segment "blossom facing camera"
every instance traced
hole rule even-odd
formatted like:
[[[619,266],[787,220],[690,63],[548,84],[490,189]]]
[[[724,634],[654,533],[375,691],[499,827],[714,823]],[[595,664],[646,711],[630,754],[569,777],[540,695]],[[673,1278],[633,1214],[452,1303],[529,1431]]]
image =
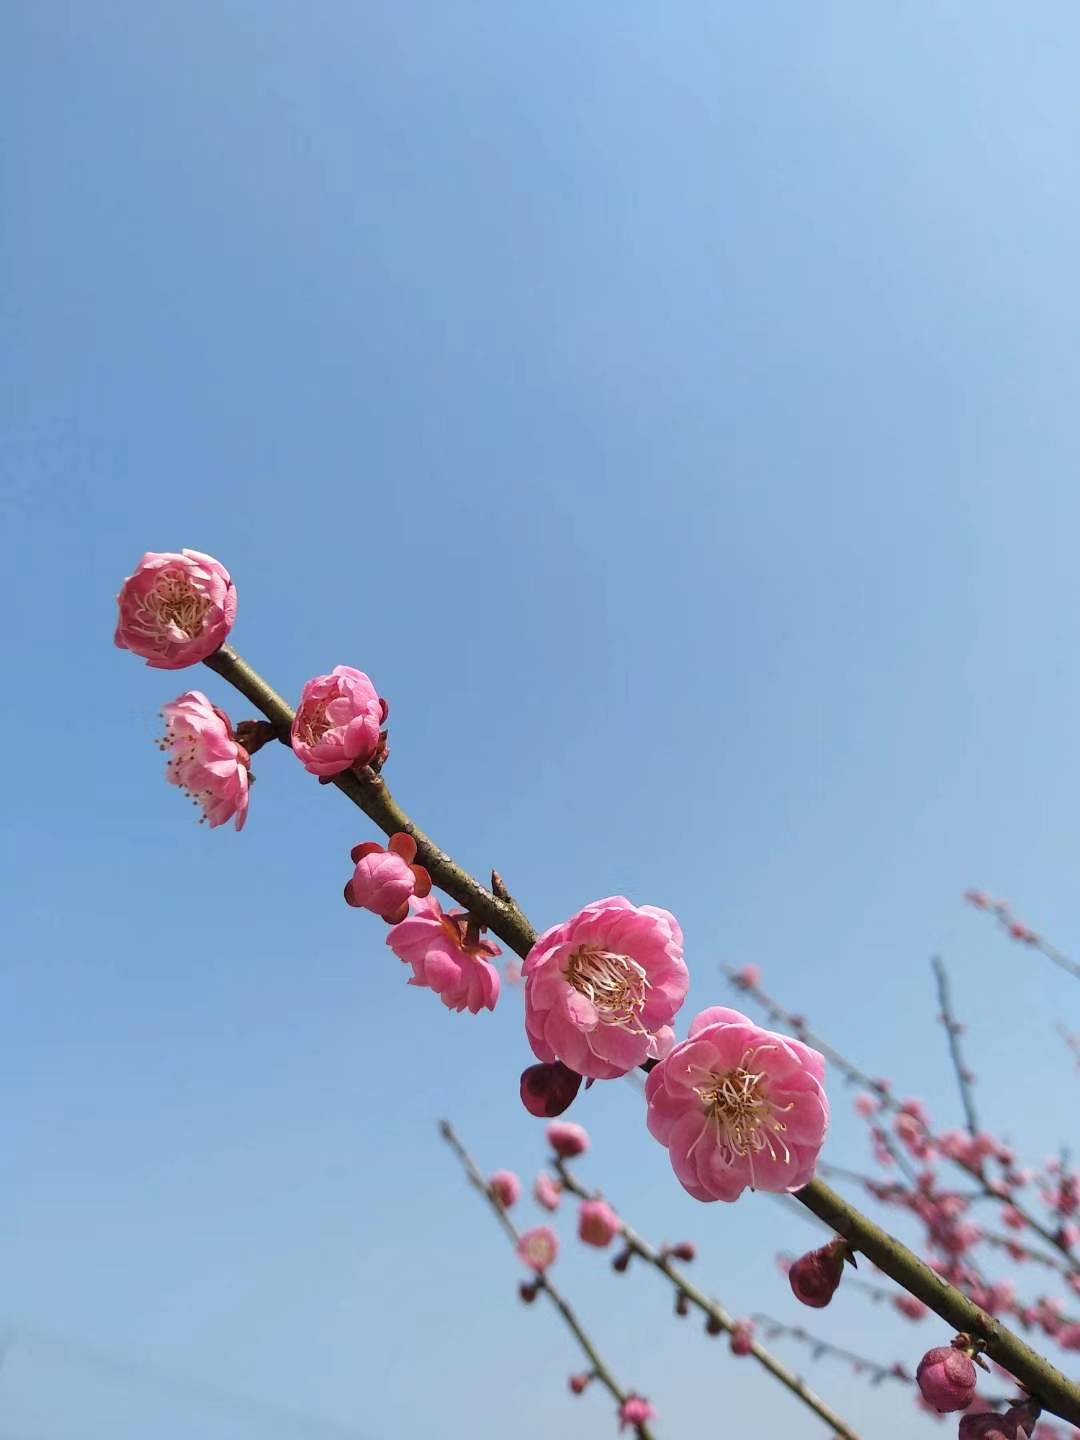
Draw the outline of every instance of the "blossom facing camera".
[[[500,1170],[494,1173],[488,1182],[490,1192],[504,1209],[509,1209],[515,1205],[520,1196],[521,1190],[521,1184],[517,1175],[509,1171]]]
[[[975,1397],[977,1370],[971,1357],[959,1343],[953,1341],[952,1345],[933,1348],[922,1357],[916,1370],[916,1379],[920,1392],[927,1403],[941,1414],[966,1409]]]
[[[516,1248],[518,1256],[528,1267],[541,1274],[555,1262],[558,1252],[558,1236],[549,1226],[540,1226],[523,1233]]]
[[[793,1293],[800,1302],[812,1308],[824,1308],[829,1304],[841,1281],[847,1252],[846,1243],[841,1239],[836,1239],[825,1246],[804,1255],[792,1263],[788,1270],[788,1278]]]
[[[570,1122],[557,1122],[548,1126],[546,1133],[547,1139],[556,1155],[564,1159],[574,1158],[587,1152],[590,1146],[590,1141],[587,1131],[580,1125]]]
[[[192,549],[176,553],[146,553],[132,575],[125,580],[117,598],[119,614],[114,644],[144,658],[150,667],[171,670],[185,668],[205,659],[223,645],[236,619],[237,594],[228,571],[215,559]]]
[[[582,1082],[582,1076],[556,1061],[548,1064],[536,1064],[525,1068],[520,1078],[520,1094],[523,1105],[529,1113],[539,1118],[549,1118],[565,1112],[575,1099]]]
[[[205,695],[197,691],[190,691],[162,708],[166,729],[158,747],[170,755],[165,771],[168,782],[181,788],[203,811],[203,818],[213,829],[232,819],[238,832],[246,823],[249,801],[249,758],[245,749],[234,740],[231,722],[226,714],[212,705]]]
[[[351,667],[339,665],[328,675],[317,676],[306,683],[291,729],[291,747],[308,772],[323,778],[332,778],[358,764],[366,764],[375,758],[382,742],[381,728],[388,714],[388,705],[378,695],[368,675]]]
[[[829,1108],[824,1087],[824,1057],[799,1040],[765,1030],[737,1011],[715,1006],[700,1013],[690,1026],[689,1036],[653,1068],[646,1081],[647,1123],[651,1134],[667,1148],[677,1179],[692,1196],[703,1201],[735,1201],[746,1188],[780,1193],[798,1190],[812,1179],[828,1126]]]
[[[427,896],[432,888],[430,876],[425,868],[414,864],[417,848],[415,840],[403,831],[392,836],[386,847],[370,841],[355,847],[350,854],[355,866],[353,875],[345,888],[345,899],[350,906],[368,909],[390,924],[400,923],[408,916],[409,900],[415,895],[420,898]]]
[[[467,1009],[474,1014],[483,1009],[494,1010],[500,991],[500,977],[490,959],[501,953],[499,947],[482,939],[463,912],[444,913],[436,898],[429,896],[411,901],[408,918],[392,927],[387,936],[387,944],[402,961],[411,965],[414,971],[409,985],[432,989],[449,1009],[459,1012]]]
[[[621,1222],[612,1208],[602,1199],[585,1200],[579,1209],[578,1235],[583,1242],[598,1248],[606,1248],[621,1230]]]
[[[655,1410],[648,1400],[643,1397],[632,1394],[620,1406],[618,1414],[620,1432],[629,1426],[640,1427],[656,1416]]]
[[[527,1034],[536,1058],[547,1063],[558,1060],[592,1080],[618,1078],[648,1060],[662,1057],[674,1041],[671,1024],[686,995],[690,979],[683,958],[683,932],[670,912],[650,906],[638,907],[620,895],[592,903],[573,918],[546,931],[534,944],[523,965]]]

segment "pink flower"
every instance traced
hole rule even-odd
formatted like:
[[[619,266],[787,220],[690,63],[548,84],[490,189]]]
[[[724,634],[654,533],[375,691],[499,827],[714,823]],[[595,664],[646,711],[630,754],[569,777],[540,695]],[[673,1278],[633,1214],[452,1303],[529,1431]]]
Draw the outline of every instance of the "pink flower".
[[[349,905],[369,909],[390,924],[399,923],[407,917],[410,899],[414,894],[422,899],[431,892],[431,880],[426,868],[413,864],[417,849],[415,840],[403,831],[392,836],[386,848],[374,842],[366,842],[355,847],[350,854],[355,866],[353,877],[345,886],[345,899]]]
[[[986,909],[990,903],[989,899],[985,893],[974,889],[968,889],[964,895],[964,899],[970,904],[979,909]]]
[[[490,958],[501,953],[498,946],[479,937],[463,912],[444,913],[435,897],[428,896],[410,901],[410,913],[406,919],[392,927],[387,937],[387,944],[402,961],[413,966],[413,975],[408,984],[433,989],[447,1007],[458,1012],[467,1009],[474,1014],[483,1008],[494,1010],[500,991],[498,970],[490,962]]]
[[[823,1308],[829,1304],[839,1285],[842,1277],[847,1249],[844,1241],[838,1238],[820,1248],[805,1254],[792,1263],[788,1270],[788,1278],[793,1293],[800,1302],[813,1308]]]
[[[643,1397],[632,1394],[621,1405],[618,1412],[620,1432],[628,1426],[640,1427],[655,1417],[656,1412],[649,1402]]]
[[[621,1230],[621,1222],[612,1208],[603,1199],[595,1199],[582,1202],[579,1212],[578,1235],[583,1242],[598,1248],[606,1248]]]
[[[520,1237],[517,1247],[517,1253],[524,1263],[536,1272],[541,1273],[554,1263],[558,1253],[558,1237],[550,1227],[540,1226],[526,1232]]]
[[[689,1036],[650,1072],[646,1084],[648,1130],[668,1149],[675,1175],[696,1199],[735,1201],[746,1187],[775,1192],[796,1191],[811,1180],[828,1125],[829,1109],[824,1087],[824,1057],[800,1041],[764,1030],[737,1011],[715,1006],[700,1013],[690,1026]]]
[[[958,1440],[1030,1440],[1037,1424],[1026,1405],[1016,1405],[1002,1414],[986,1413],[965,1414],[959,1421]]]
[[[955,1342],[951,1345],[933,1348],[922,1357],[917,1368],[916,1377],[921,1394],[928,1404],[941,1413],[966,1409],[974,1398],[977,1379],[976,1368],[970,1356]]]
[[[318,676],[306,683],[292,727],[291,742],[294,753],[309,772],[321,777],[333,777],[358,764],[366,764],[376,756],[381,743],[380,728],[387,716],[388,706],[379,696],[367,675],[351,667],[338,665],[329,675]]]
[[[747,965],[734,974],[732,978],[735,984],[743,989],[753,989],[759,986],[762,976],[760,967],[753,965]]]
[[[557,1061],[549,1064],[536,1064],[525,1068],[520,1078],[520,1095],[523,1105],[529,1113],[539,1118],[549,1118],[565,1112],[575,1099],[582,1082],[582,1077]]]
[[[730,1346],[731,1352],[737,1356],[744,1356],[753,1352],[754,1325],[748,1321],[738,1321],[731,1332]]]
[[[554,1212],[559,1208],[561,1201],[562,1188],[560,1184],[549,1177],[546,1172],[542,1172],[537,1176],[534,1186],[534,1197],[537,1203],[550,1212]]]
[[[516,1174],[510,1171],[500,1170],[493,1174],[488,1183],[490,1192],[504,1209],[508,1209],[515,1205],[520,1196],[521,1188],[520,1180]]]
[[[875,1115],[880,1107],[880,1102],[872,1096],[864,1093],[857,1096],[854,1103],[855,1110],[862,1118],[869,1118]]]
[[[203,810],[205,819],[213,829],[234,818],[236,831],[242,830],[247,817],[249,800],[249,760],[246,750],[234,740],[232,727],[227,715],[212,705],[205,695],[197,691],[188,691],[161,711],[166,723],[166,732],[158,747],[171,753],[166,769],[166,779],[186,792]]]
[[[116,645],[143,657],[151,668],[179,669],[198,663],[220,648],[229,634],[236,617],[237,595],[228,572],[218,561],[199,552],[185,549],[180,553],[145,553],[134,573],[124,583],[118,597],[119,617],[114,639]]]
[[[572,1158],[582,1155],[589,1149],[590,1143],[587,1131],[580,1125],[570,1122],[557,1122],[548,1126],[546,1133],[547,1139],[554,1152],[563,1159]]]
[[[917,1321],[924,1319],[929,1312],[929,1307],[916,1297],[906,1294],[902,1294],[894,1297],[893,1303],[898,1312],[910,1320]]]
[[[619,895],[590,904],[576,916],[539,936],[523,965],[527,1033],[533,1051],[542,1062],[561,1061],[582,1075],[595,1079],[614,1079],[667,1052],[674,1038],[670,1026],[685,997],[690,980],[682,956],[682,932],[673,915],[652,906],[638,907]]]

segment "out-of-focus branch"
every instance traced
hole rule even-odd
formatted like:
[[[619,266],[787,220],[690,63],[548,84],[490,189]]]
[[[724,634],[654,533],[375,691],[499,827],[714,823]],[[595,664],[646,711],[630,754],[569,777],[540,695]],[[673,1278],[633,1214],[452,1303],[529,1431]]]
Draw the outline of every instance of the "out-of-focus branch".
[[[890,1379],[906,1385],[914,1384],[914,1376],[898,1363],[889,1366],[832,1343],[823,1340],[799,1326],[793,1326],[777,1320],[767,1314],[755,1313],[751,1318],[766,1330],[770,1338],[786,1336],[808,1346],[814,1352],[814,1358],[829,1356],[846,1361],[858,1374],[867,1374],[874,1385]]]
[[[931,962],[937,987],[941,1021],[946,1031],[950,1053],[965,1115],[967,1129],[973,1139],[979,1134],[979,1126],[972,1091],[971,1074],[964,1062],[959,1039],[962,1029],[953,1012],[948,977],[944,964],[939,956],[934,956]]]
[[[718,1302],[704,1294],[673,1261],[671,1256],[658,1250],[630,1227],[620,1215],[621,1234],[628,1248],[662,1274],[687,1301],[698,1309],[721,1330],[730,1335],[734,1333],[737,1322]],[[755,1339],[750,1343],[749,1354],[828,1426],[835,1436],[848,1440],[859,1440],[858,1434],[828,1406],[799,1378]],[[582,1199],[592,1199],[592,1194],[560,1158],[552,1161],[564,1188]]]
[[[983,892],[972,889],[965,892],[965,899],[975,908],[992,915],[1012,940],[1037,950],[1059,967],[1076,978],[1080,978],[1080,965],[1042,936],[1016,917],[1007,901],[994,899]]]
[[[544,1292],[555,1306],[589,1362],[593,1375],[608,1391],[620,1408],[631,1396],[617,1382],[586,1333],[566,1300],[545,1272],[539,1272],[533,1281],[537,1289]],[[483,1175],[448,1121],[441,1121],[439,1131],[461,1163],[471,1184],[485,1199],[513,1244],[518,1245],[520,1234],[504,1208],[492,1193]],[[638,1440],[653,1440],[653,1432],[646,1421],[635,1425]]]

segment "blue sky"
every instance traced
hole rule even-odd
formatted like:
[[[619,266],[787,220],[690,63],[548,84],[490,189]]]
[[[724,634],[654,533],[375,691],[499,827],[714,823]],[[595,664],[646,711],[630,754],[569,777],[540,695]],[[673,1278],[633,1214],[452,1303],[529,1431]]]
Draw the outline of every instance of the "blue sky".
[[[944,1118],[957,1119],[926,963],[936,949],[949,960],[986,1112],[1037,1159],[1062,1141],[1075,1079],[1052,1023],[1076,1017],[1070,978],[1009,946],[958,902],[972,882],[1002,893],[1065,947],[1079,946],[1076,537],[1080,524],[1075,5],[500,3],[41,0],[6,10],[0,56],[3,143],[2,506],[7,558],[4,856],[9,892],[0,1025],[0,1322],[15,1339],[0,1369],[0,1433],[15,1440],[207,1440],[330,1433],[282,1416],[323,1417],[353,1437],[610,1435],[604,1399],[564,1392],[576,1358],[553,1317],[517,1304],[515,1263],[435,1138],[435,1118],[449,1113],[484,1165],[536,1172],[542,1137],[515,1094],[525,1050],[515,994],[492,1016],[456,1017],[405,984],[378,924],[341,903],[349,846],[373,835],[365,819],[280,753],[261,755],[248,830],[207,833],[161,778],[156,709],[191,682],[150,671],[111,647],[114,591],[144,550],[196,546],[226,562],[240,587],[236,646],[287,695],[337,662],[367,669],[392,704],[391,786],[420,822],[467,866],[498,869],[541,926],[609,892],[671,907],[685,924],[694,1010],[726,998],[718,964],[760,962],[772,988]],[[812,1229],[767,1198],[703,1209],[679,1192],[627,1086],[605,1086],[578,1107],[597,1143],[586,1173],[646,1234],[699,1241],[701,1275],[731,1309],[796,1317],[772,1255],[813,1241]],[[821,1428],[744,1365],[671,1318],[667,1295],[570,1244],[559,1271],[616,1372],[656,1401],[667,1436],[725,1420],[809,1438]],[[938,1336],[891,1323],[852,1295],[820,1318],[821,1331],[911,1361]],[[878,1437],[931,1424],[822,1362],[812,1377],[838,1408]],[[843,1090],[829,1156],[864,1158]]]

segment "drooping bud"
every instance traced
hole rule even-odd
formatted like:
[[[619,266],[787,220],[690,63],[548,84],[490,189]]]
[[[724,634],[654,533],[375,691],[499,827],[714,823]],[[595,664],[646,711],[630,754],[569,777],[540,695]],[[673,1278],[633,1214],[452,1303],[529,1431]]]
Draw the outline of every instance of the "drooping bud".
[[[695,1245],[687,1240],[676,1244],[668,1249],[666,1253],[677,1259],[687,1263],[694,1261],[697,1253]]]
[[[724,1327],[720,1320],[713,1314],[708,1315],[704,1328],[707,1334],[711,1336],[717,1336],[724,1332]]]
[[[572,1374],[569,1378],[568,1383],[570,1391],[575,1395],[581,1395],[594,1377],[591,1373]]]
[[[674,1313],[680,1317],[685,1317],[689,1314],[690,1308],[690,1303],[686,1294],[679,1289],[676,1293],[676,1297],[674,1305]]]
[[[528,1066],[522,1073],[520,1083],[520,1093],[523,1105],[529,1113],[539,1118],[551,1118],[562,1114],[574,1102],[583,1078],[559,1061]]]
[[[519,1286],[519,1295],[524,1304],[531,1304],[535,1301],[539,1288],[537,1282],[521,1282]]]
[[[628,1268],[633,1252],[628,1246],[619,1252],[612,1260],[612,1269],[619,1273],[624,1273]]]
[[[977,1370],[964,1342],[958,1337],[948,1346],[936,1347],[930,1350],[922,1357],[917,1368],[916,1379],[920,1391],[926,1402],[941,1414],[966,1409],[974,1398],[977,1379]]]
[[[823,1308],[828,1305],[840,1284],[845,1260],[849,1253],[847,1243],[839,1237],[823,1247],[807,1253],[792,1263],[788,1272],[788,1276],[792,1291],[800,1302],[813,1308]]]

